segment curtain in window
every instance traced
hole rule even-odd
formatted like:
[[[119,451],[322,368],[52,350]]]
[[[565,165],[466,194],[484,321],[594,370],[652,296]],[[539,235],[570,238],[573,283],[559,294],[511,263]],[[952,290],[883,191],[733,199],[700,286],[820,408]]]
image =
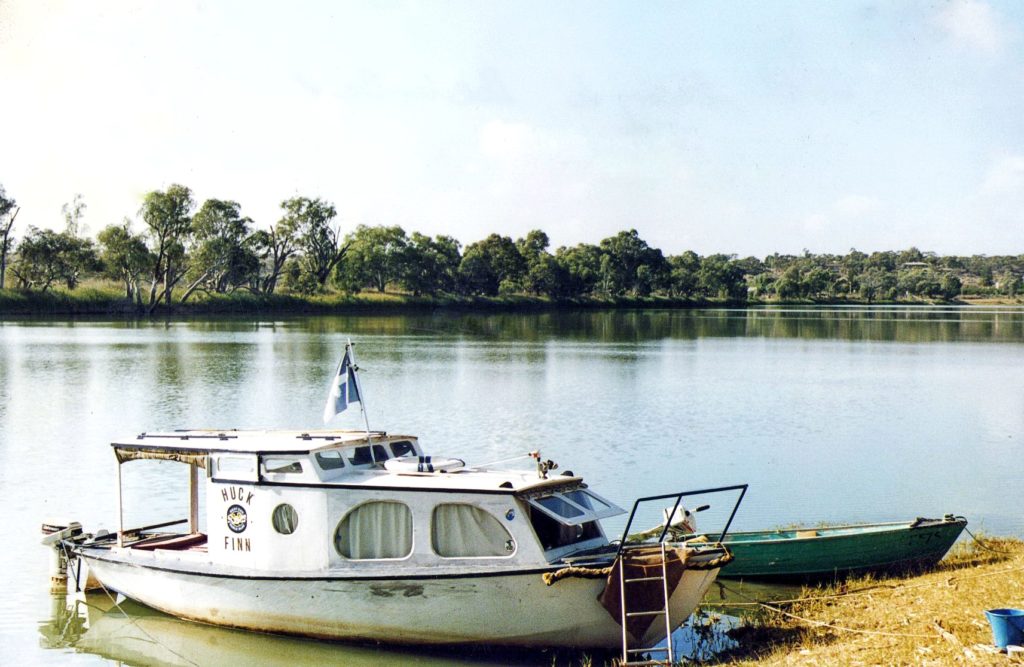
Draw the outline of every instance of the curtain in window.
[[[444,504],[436,507],[433,512],[432,525],[432,545],[435,552],[442,557],[495,557],[508,556],[512,551],[506,548],[506,543],[511,541],[511,536],[496,518],[480,508],[464,504]]]
[[[339,554],[349,559],[376,559],[403,558],[412,552],[412,516],[408,507],[402,503],[392,502],[370,502],[360,506],[349,512],[339,524],[335,536],[335,545]]]

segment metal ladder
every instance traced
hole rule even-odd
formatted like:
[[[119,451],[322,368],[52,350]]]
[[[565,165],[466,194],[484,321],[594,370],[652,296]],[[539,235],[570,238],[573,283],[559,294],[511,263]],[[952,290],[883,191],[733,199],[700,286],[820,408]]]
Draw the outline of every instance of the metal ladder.
[[[672,665],[674,661],[671,633],[672,632],[669,605],[669,594],[667,580],[667,558],[666,545],[664,541],[660,543],[661,563],[661,575],[626,578],[626,563],[629,551],[640,550],[636,547],[623,547],[620,553],[620,595],[622,638],[622,652],[621,667],[633,667],[663,665]],[[666,634],[665,647],[657,648],[629,648],[629,633],[627,629],[627,619],[640,616],[663,615]],[[635,582],[659,581],[662,583],[663,599],[663,609],[629,611],[627,601],[627,585]],[[663,653],[666,657],[662,660],[647,659],[634,661],[633,657],[645,653]]]

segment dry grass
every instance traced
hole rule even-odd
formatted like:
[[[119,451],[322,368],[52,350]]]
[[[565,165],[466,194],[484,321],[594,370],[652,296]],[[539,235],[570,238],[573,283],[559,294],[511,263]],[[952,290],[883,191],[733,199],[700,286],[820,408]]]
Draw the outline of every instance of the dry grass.
[[[991,653],[992,634],[983,613],[986,609],[1024,606],[1024,542],[1010,539],[984,538],[985,545],[1004,554],[984,550],[971,541],[960,544],[933,572],[911,577],[852,580],[836,587],[804,588],[799,601],[776,605],[777,611],[763,609],[742,627],[729,633],[740,645],[728,654],[717,657],[716,664],[745,665],[944,665],[956,664],[1005,665],[1013,663],[1005,654]]]

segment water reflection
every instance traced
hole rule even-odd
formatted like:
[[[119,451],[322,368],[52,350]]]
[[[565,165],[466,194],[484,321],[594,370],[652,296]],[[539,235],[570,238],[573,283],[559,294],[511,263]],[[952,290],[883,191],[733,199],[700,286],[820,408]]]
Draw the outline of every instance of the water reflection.
[[[777,307],[738,309],[667,309],[546,311],[519,313],[462,313],[451,310],[378,315],[282,316],[267,321],[236,317],[206,318],[168,322],[134,321],[102,322],[101,327],[128,330],[152,330],[156,325],[168,332],[243,333],[287,333],[300,330],[316,340],[333,334],[360,336],[399,336],[540,342],[553,339],[627,343],[665,339],[688,339],[734,337],[752,337],[911,342],[1019,342],[1024,340],[1024,307],[940,307],[917,306]],[[85,318],[74,322],[30,320],[0,322],[0,327],[41,326],[76,328],[94,327],[98,324]]]
[[[550,667],[582,663],[584,655],[552,652],[500,652],[484,649],[432,649],[357,645],[238,631],[179,620],[128,600],[122,600],[116,605],[110,596],[103,592],[52,597],[51,618],[39,623],[40,645],[49,649],[71,649],[121,663],[173,667],[204,665],[238,665],[256,662],[261,665],[288,667],[301,664],[318,665],[377,666],[383,664],[420,665],[424,667],[489,667],[495,665],[533,665]]]
[[[927,342],[1019,342],[1024,339],[1024,309],[1014,308],[988,310],[972,308],[852,308],[789,308],[546,312],[522,314],[442,314],[316,318],[306,321],[309,331],[320,334],[347,333],[354,335],[405,335],[450,338],[539,342],[552,339],[631,343],[663,339],[689,339],[733,337],[797,338],[810,340],[831,339],[922,343]]]

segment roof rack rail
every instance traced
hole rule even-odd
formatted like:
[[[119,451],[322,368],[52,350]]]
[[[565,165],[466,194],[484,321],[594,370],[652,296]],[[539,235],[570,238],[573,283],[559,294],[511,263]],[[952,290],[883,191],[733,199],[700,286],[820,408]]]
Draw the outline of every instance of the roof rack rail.
[[[339,435],[325,434],[311,434],[307,432],[303,432],[295,438],[305,440],[323,439],[329,441],[333,441],[339,438]],[[368,433],[372,436],[380,436],[382,437],[387,435],[387,431],[371,431]]]
[[[169,439],[178,439],[182,440],[199,439],[215,439],[222,440],[237,439],[238,435],[229,435],[225,433],[209,434],[192,434],[182,431],[176,431],[180,435],[170,434],[153,434],[141,433],[137,436],[137,440],[162,438]]]

